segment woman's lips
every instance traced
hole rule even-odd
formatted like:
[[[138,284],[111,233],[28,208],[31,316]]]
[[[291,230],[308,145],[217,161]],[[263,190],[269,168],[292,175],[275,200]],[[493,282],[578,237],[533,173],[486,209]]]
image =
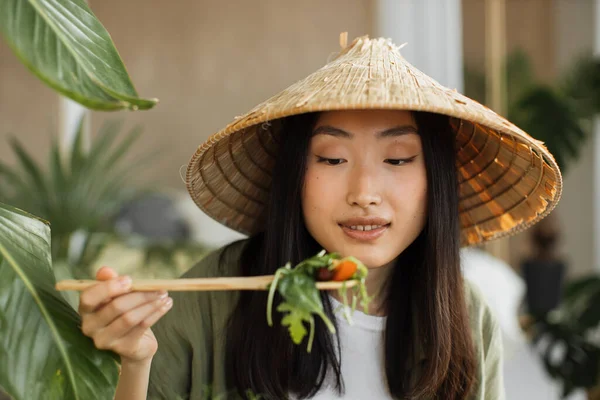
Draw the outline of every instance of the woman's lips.
[[[382,225],[374,229],[366,230],[353,229],[349,226],[339,224],[345,234],[351,238],[356,240],[363,241],[372,241],[382,236],[387,230],[390,224]]]

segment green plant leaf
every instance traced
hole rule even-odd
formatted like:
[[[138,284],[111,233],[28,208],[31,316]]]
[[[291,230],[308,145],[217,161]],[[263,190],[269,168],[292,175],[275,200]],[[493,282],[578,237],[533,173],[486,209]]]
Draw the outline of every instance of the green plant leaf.
[[[482,72],[467,65],[465,65],[463,70],[464,82],[464,94],[469,97],[485,105],[486,99],[486,87],[485,76]]]
[[[541,350],[542,363],[550,376],[561,381],[563,385],[563,399],[576,388],[591,388],[597,384],[600,362],[600,348],[586,341],[581,332],[574,331],[561,324],[551,323],[545,319],[538,323],[538,331],[534,339],[534,344],[539,344],[542,339],[547,343]]]
[[[13,191],[19,192],[30,191],[31,189],[26,183],[20,175],[12,168],[0,162],[0,182],[7,186],[11,187],[10,193],[14,195]],[[0,199],[4,201],[8,201],[8,188],[0,193]]]
[[[50,230],[46,223],[29,214],[0,203],[0,360],[0,384],[15,400],[44,399],[108,399],[113,397],[118,375],[118,367],[114,354],[96,349],[92,341],[81,333],[79,316],[54,288],[55,281],[50,260]]]
[[[21,144],[16,137],[12,137],[10,143],[12,148],[21,164],[24,176],[35,189],[43,194],[47,194],[47,184],[43,176],[43,174],[38,164],[34,161],[32,157],[28,155]]]
[[[509,105],[517,103],[536,83],[533,71],[527,53],[521,49],[519,49],[510,53],[506,58],[505,66],[506,70],[506,88],[507,104]]]
[[[533,87],[514,104],[509,110],[509,119],[528,133],[533,137],[545,143],[548,149],[552,153],[562,170],[566,171],[570,161],[577,159],[583,143],[588,137],[583,129],[576,113],[567,99],[555,90],[547,86],[538,85]]]
[[[67,172],[65,171],[60,152],[58,143],[55,137],[52,141],[50,163],[49,190],[46,195],[48,200],[48,207],[54,209],[64,207],[64,203],[68,201],[67,197],[69,189]]]
[[[96,136],[96,140],[92,142],[90,151],[86,155],[86,164],[93,165],[97,163],[97,159],[102,157],[111,147],[122,128],[123,124],[123,120],[110,120],[104,122],[100,128]]]
[[[80,167],[82,163],[85,158],[85,152],[83,148],[83,142],[85,119],[85,115],[80,118],[77,126],[75,138],[73,145],[71,149],[71,158],[68,167],[72,170],[76,170]]]
[[[590,56],[582,56],[574,62],[572,66],[565,74],[560,87],[563,91],[568,99],[573,103],[573,107],[581,118],[591,118],[600,112],[600,59]]]
[[[570,282],[566,285],[564,290],[563,297],[563,301],[569,301],[573,298],[581,297],[581,294],[591,288],[596,291],[600,291],[600,277],[593,275],[595,276],[586,276]]]
[[[84,0],[0,0],[0,30],[8,44],[26,67],[46,84],[66,96],[91,109],[102,110],[134,109],[150,109],[157,103],[156,99],[140,99],[109,34],[87,5]]]
[[[67,280],[75,278],[71,272],[70,266],[67,262],[63,260],[58,261],[53,263],[53,270],[56,281]],[[64,298],[71,306],[75,310],[77,310],[79,302],[79,292],[75,291],[64,291],[60,293]]]
[[[281,325],[288,326],[291,338],[295,344],[300,344],[307,333],[307,331],[303,324],[303,321],[310,322],[312,318],[311,314],[298,308],[292,306],[286,303],[282,303],[277,307],[277,311],[284,312],[289,312],[281,319]]]

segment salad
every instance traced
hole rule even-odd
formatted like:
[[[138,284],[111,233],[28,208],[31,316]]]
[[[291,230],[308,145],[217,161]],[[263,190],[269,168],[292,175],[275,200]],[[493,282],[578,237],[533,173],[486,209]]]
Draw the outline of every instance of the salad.
[[[336,253],[327,253],[323,250],[316,255],[302,261],[293,268],[289,262],[275,272],[274,280],[268,285],[267,318],[269,326],[273,326],[272,311],[275,290],[282,296],[283,300],[276,310],[286,314],[281,321],[282,326],[287,326],[292,340],[296,344],[300,344],[306,335],[309,334],[307,348],[307,352],[311,351],[314,335],[315,317],[321,317],[331,334],[336,332],[334,325],[325,313],[320,295],[316,285],[316,281],[331,281],[344,282],[338,291],[343,300],[344,308],[344,316],[348,322],[352,323],[351,316],[360,301],[366,313],[370,299],[367,294],[365,282],[368,271],[365,265],[354,257],[342,257]],[[355,286],[347,287],[346,283],[354,280],[358,282]],[[351,305],[348,304],[348,292],[352,295]],[[304,323],[308,323],[310,331],[308,332]]]

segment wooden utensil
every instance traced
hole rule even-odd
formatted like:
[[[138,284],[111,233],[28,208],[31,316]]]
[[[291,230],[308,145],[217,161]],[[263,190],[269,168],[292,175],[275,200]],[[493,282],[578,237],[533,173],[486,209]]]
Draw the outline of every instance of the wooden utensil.
[[[267,286],[274,279],[274,275],[263,275],[265,276],[245,277],[232,277],[198,278],[162,279],[133,279],[131,289],[134,291],[157,291],[161,290],[170,291],[215,291],[238,290],[267,290]],[[57,291],[82,291],[100,282],[96,280],[64,280],[57,282],[56,287]],[[345,282],[332,281],[316,282],[317,289],[322,290],[329,290],[341,288]],[[346,287],[350,288],[357,284],[356,280],[345,281]]]

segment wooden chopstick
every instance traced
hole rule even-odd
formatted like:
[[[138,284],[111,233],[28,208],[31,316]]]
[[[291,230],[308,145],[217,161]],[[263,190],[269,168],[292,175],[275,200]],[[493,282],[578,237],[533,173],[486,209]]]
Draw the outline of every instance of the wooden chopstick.
[[[267,285],[274,279],[274,275],[263,275],[265,276],[247,277],[232,277],[198,278],[160,279],[133,279],[131,287],[132,291],[157,291],[161,290],[170,291],[216,291],[239,290],[267,290]],[[56,283],[57,291],[82,291],[100,282],[96,280],[62,280]],[[345,282],[332,281],[316,282],[317,289],[322,290],[340,289]],[[348,280],[345,286],[349,288],[356,285],[358,281],[352,280]]]

